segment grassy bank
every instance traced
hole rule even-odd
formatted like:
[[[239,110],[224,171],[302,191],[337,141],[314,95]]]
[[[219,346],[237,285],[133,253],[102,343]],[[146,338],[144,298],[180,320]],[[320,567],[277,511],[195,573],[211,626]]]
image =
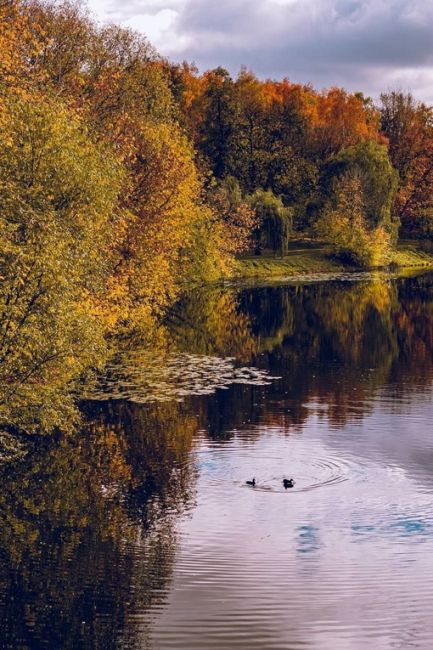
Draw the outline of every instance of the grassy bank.
[[[319,245],[309,242],[303,242],[297,241],[290,244],[288,254],[281,258],[273,255],[251,256],[238,260],[238,270],[237,274],[239,278],[258,278],[262,279],[310,274],[348,272],[358,270],[352,266],[346,265],[332,257],[331,248],[325,245]],[[410,241],[403,241],[398,246],[394,254],[391,264],[392,268],[411,269],[433,268],[433,248],[431,252],[425,250],[425,246],[422,242]]]
[[[408,240],[400,242],[394,254],[393,262],[396,267],[404,269],[417,268],[433,268],[433,247],[432,242]]]

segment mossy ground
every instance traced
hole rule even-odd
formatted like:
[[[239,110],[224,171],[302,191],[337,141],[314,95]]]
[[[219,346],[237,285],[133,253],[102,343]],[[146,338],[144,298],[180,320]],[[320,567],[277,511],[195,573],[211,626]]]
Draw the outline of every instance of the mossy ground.
[[[279,277],[286,277],[309,274],[345,272],[359,270],[332,257],[332,252],[330,247],[309,242],[291,242],[287,255],[281,257],[270,254],[264,254],[260,256],[251,256],[240,259],[237,264],[237,277],[242,278],[259,278],[263,279]],[[433,268],[433,247],[430,253],[422,242],[412,241],[401,241],[392,257],[391,264],[392,268],[410,269]]]

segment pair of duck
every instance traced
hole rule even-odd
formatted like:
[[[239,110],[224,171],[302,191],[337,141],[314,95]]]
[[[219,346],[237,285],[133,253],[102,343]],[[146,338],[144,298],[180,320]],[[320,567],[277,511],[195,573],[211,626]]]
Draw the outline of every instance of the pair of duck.
[[[284,478],[282,482],[285,489],[292,488],[294,487],[295,483],[294,479],[288,479]],[[251,480],[247,480],[245,484],[255,487],[256,483],[255,477]]]

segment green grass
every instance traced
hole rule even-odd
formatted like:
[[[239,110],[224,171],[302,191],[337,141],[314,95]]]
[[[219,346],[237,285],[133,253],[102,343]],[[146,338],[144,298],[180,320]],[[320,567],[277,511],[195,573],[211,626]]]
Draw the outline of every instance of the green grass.
[[[251,278],[268,279],[280,277],[287,277],[310,274],[345,272],[359,270],[332,258],[331,249],[324,245],[319,245],[309,242],[292,242],[287,255],[282,258],[270,254],[259,256],[251,256],[238,260],[237,277],[242,278]],[[393,256],[391,263],[394,268],[409,269],[433,268],[433,251],[430,253],[423,249],[423,243],[414,241],[404,241],[399,244]]]
[[[419,242],[411,240],[406,240],[399,243],[393,257],[393,264],[399,268],[433,268],[433,248],[430,253],[425,246],[425,242]]]

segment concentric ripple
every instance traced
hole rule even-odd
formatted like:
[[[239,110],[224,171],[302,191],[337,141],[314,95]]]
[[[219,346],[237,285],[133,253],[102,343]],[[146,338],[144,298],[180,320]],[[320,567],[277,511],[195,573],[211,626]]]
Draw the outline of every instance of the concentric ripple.
[[[351,473],[351,468],[355,469],[354,464],[344,459],[333,457],[311,459],[304,467],[296,465],[291,475],[275,476],[260,481],[254,488],[259,491],[284,492],[289,492],[294,493],[312,490],[346,481],[350,479]],[[293,488],[285,489],[282,484],[284,478],[294,478],[295,484]],[[296,472],[296,476],[292,475]]]
[[[281,450],[278,454],[262,452],[256,457],[253,451],[247,447],[237,450],[236,457],[237,463],[234,467],[232,457],[226,457],[226,450],[230,456],[233,450],[225,449],[202,449],[197,452],[197,460],[199,467],[206,476],[209,483],[221,489],[235,486],[254,490],[256,492],[279,493],[294,493],[310,491],[334,485],[351,480],[361,480],[366,470],[360,459],[351,459],[329,454],[325,456],[316,455],[314,450],[294,448],[290,445],[284,450],[284,441],[279,445]],[[283,483],[284,478],[294,478],[295,484],[293,488],[284,488]],[[246,483],[254,477],[257,485],[253,486]],[[286,463],[282,460],[286,455],[288,459]]]

